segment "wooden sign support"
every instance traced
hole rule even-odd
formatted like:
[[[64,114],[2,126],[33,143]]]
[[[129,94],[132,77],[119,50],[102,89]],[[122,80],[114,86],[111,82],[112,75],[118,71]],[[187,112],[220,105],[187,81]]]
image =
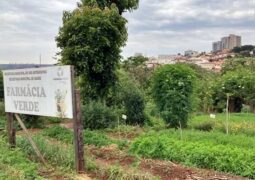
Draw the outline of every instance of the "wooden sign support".
[[[10,147],[14,148],[16,145],[16,131],[14,125],[14,114],[12,113],[6,113],[7,125],[7,130],[8,140]]]
[[[83,128],[81,110],[81,103],[80,92],[79,90],[75,90],[74,70],[73,66],[71,69],[71,73],[73,97],[73,122],[74,140],[75,156],[75,160],[76,172],[79,173],[84,173],[85,169],[84,156],[84,151],[83,132]]]
[[[84,152],[83,131],[82,117],[81,110],[81,102],[80,91],[75,89],[75,79],[74,68],[75,67],[71,66],[71,80],[72,94],[73,116],[73,122],[74,140],[75,156],[75,160],[76,172],[78,173],[82,173],[85,171]],[[11,147],[15,147],[16,143],[15,129],[14,126],[14,115],[24,131],[28,139],[36,153],[42,162],[42,163],[46,165],[46,163],[44,159],[25,126],[18,114],[11,113],[7,113],[7,126],[8,140]]]

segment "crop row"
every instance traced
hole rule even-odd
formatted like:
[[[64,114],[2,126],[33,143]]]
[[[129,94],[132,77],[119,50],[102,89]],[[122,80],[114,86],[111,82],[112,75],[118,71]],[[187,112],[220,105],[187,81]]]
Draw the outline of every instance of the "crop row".
[[[182,163],[188,166],[193,166],[201,168],[207,168],[216,170],[224,172],[227,172],[242,176],[251,178],[255,178],[255,153],[253,149],[248,149],[236,147],[229,145],[217,145],[213,143],[207,142],[182,141],[175,138],[168,134],[160,133],[161,134],[156,133],[152,134],[142,136],[136,139],[132,144],[130,148],[130,152],[148,158],[152,158],[163,159]]]
[[[122,148],[126,146],[127,145],[127,141],[121,140],[113,140],[104,135],[99,132],[90,131],[88,130],[84,130],[84,143],[90,145],[101,146],[105,146],[113,144],[117,144],[119,148]],[[54,138],[63,142],[68,143],[72,143],[73,141],[73,132],[69,130],[66,128],[58,126],[53,126],[43,131],[43,135],[52,138]]]
[[[248,149],[252,149],[255,148],[255,138],[245,135],[228,135],[224,133],[218,132],[207,132],[191,130],[187,130],[183,131],[181,135],[179,130],[163,130],[159,132],[157,132],[157,135],[167,135],[167,136],[177,140],[181,140],[189,142],[209,142],[216,145],[222,144],[220,145],[226,145]],[[146,134],[146,136],[154,136],[156,132],[152,131],[151,132]]]

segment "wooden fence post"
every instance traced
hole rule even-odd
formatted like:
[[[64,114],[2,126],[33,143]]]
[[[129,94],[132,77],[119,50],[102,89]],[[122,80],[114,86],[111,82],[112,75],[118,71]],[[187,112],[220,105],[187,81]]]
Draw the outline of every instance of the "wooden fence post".
[[[7,123],[7,130],[8,140],[10,147],[15,147],[16,145],[16,131],[14,125],[14,114],[12,113],[6,113]]]
[[[73,100],[73,121],[74,139],[75,156],[75,160],[76,172],[79,173],[83,173],[85,170],[84,155],[84,151],[83,132],[83,128],[81,110],[81,103],[80,92],[79,90],[75,90],[74,71],[73,67],[72,66],[71,71],[72,86]]]

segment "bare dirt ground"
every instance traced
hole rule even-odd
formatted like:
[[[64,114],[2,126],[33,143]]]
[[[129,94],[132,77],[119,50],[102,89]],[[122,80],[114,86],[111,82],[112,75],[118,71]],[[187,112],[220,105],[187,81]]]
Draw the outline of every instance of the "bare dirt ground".
[[[244,180],[248,178],[244,178],[224,173],[217,172],[212,170],[185,167],[181,165],[168,161],[139,158],[134,156],[129,155],[125,150],[119,150],[116,145],[105,147],[85,146],[86,153],[85,155],[94,157],[96,165],[100,167],[110,167],[117,166],[123,170],[127,174],[137,174],[144,179],[155,179],[159,178],[163,180]],[[109,174],[105,173],[101,173],[97,171],[89,171],[82,175],[79,175],[74,179],[81,180],[100,179],[105,180],[109,179]],[[45,172],[41,172],[41,174],[45,173],[44,176],[54,180],[65,180],[69,178],[62,176],[55,172],[50,172],[49,170]],[[133,133],[128,134],[110,133],[108,137],[117,138],[122,138],[131,140],[136,137],[138,133],[132,134]],[[63,126],[71,129],[73,124],[69,123],[67,124],[60,124]],[[40,131],[39,129],[34,129],[29,131],[33,134]],[[57,140],[52,140],[52,143],[57,143]],[[23,134],[23,132],[19,132],[18,134]]]

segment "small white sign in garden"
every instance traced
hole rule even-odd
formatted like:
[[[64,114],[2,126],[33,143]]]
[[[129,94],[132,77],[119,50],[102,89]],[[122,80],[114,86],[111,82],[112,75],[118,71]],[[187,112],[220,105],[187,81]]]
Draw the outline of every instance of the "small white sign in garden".
[[[32,68],[27,69],[5,70],[3,71],[4,81],[4,87],[5,109],[6,112],[15,113],[35,115],[57,117],[69,118],[73,118],[72,88],[71,75],[71,66],[50,66],[52,67]]]

